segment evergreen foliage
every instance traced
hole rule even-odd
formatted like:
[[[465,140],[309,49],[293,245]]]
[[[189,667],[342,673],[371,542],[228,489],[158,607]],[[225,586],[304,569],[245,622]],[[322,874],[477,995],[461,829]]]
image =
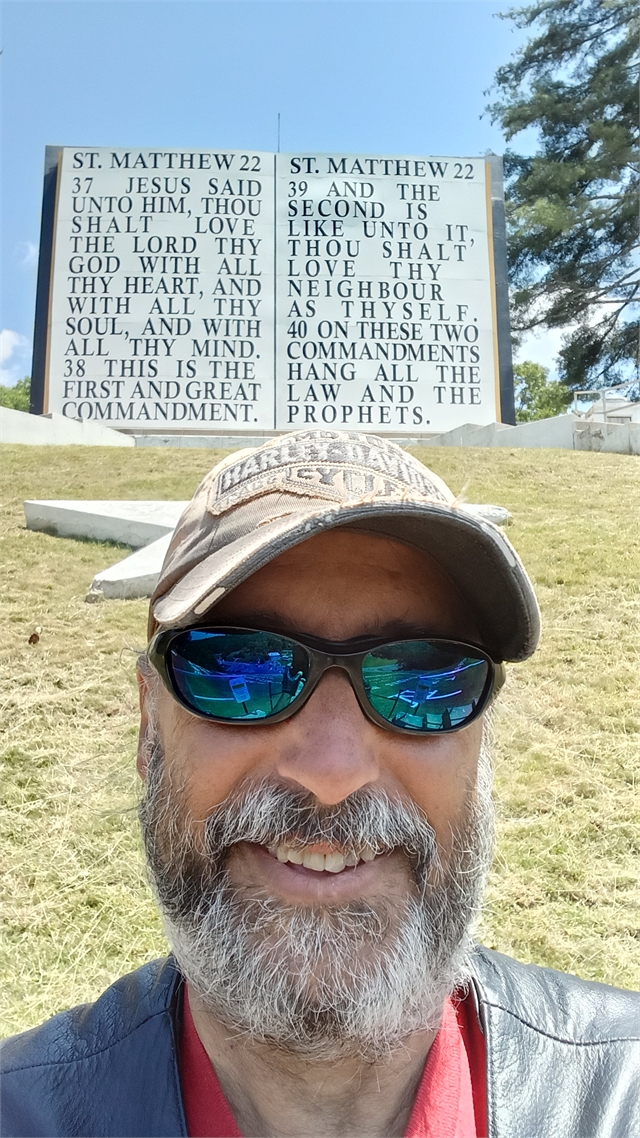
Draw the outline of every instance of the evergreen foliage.
[[[531,158],[507,150],[505,157],[509,265],[512,288],[512,321],[516,338],[533,328],[569,328],[559,358],[560,377],[571,390],[604,386],[634,378],[638,394],[638,308],[640,277],[638,258],[638,209],[639,131],[638,127],[639,9],[635,0],[541,0],[503,14],[520,28],[531,28],[534,35],[495,76],[499,99],[488,108],[493,120],[500,123],[508,141],[531,127],[538,131],[538,150]]]

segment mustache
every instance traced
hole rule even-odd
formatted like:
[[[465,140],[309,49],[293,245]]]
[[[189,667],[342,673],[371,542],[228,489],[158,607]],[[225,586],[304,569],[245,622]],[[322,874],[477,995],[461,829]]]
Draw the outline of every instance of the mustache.
[[[265,778],[258,782],[251,780],[238,788],[207,816],[204,826],[204,843],[208,854],[216,858],[235,844],[246,842],[267,846],[286,845],[294,848],[324,843],[346,854],[358,854],[369,848],[379,855],[400,847],[411,857],[419,857],[436,849],[435,833],[426,816],[416,805],[391,796],[382,788],[370,787],[361,789],[335,805],[320,805],[312,794]]]
[[[401,849],[407,857],[413,877],[421,895],[429,878],[432,883],[447,876],[447,859],[443,859],[434,829],[419,806],[376,786],[363,787],[335,805],[321,805],[312,793],[269,778],[245,779],[201,821],[179,810],[180,793],[166,776],[163,752],[156,739],[156,752],[151,759],[145,792],[139,806],[139,816],[150,869],[164,878],[189,880],[195,888],[207,892],[221,882],[232,847],[244,842],[269,847],[284,845],[295,848],[324,843],[346,855],[359,857],[365,849],[378,855]]]

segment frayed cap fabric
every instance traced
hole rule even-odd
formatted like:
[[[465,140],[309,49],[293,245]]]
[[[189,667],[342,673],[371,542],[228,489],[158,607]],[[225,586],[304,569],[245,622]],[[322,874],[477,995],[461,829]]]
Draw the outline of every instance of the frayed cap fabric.
[[[424,550],[439,561],[475,611],[485,647],[495,660],[523,660],[533,653],[539,638],[539,612],[533,589],[521,562],[505,535],[495,526],[467,512],[441,478],[395,444],[373,435],[313,430],[277,437],[258,448],[233,453],[206,474],[176,526],[150,605],[149,636],[159,628],[186,627],[199,621],[222,597],[278,555],[322,531],[345,526],[394,537]]]

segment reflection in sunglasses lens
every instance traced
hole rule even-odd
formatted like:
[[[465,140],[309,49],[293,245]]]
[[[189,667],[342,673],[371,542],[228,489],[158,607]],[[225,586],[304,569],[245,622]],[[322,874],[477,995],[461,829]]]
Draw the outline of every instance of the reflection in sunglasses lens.
[[[220,719],[265,719],[289,706],[301,692],[309,672],[309,658],[305,650],[290,639],[269,632],[188,630],[172,641],[169,656],[169,665],[176,687],[189,707],[201,713]]]
[[[486,687],[489,675],[489,665],[484,658],[461,654],[462,649],[428,644],[423,641],[401,641],[372,650],[363,661],[363,678],[366,694],[375,710],[392,725],[423,732],[447,730],[461,726],[472,718]]]

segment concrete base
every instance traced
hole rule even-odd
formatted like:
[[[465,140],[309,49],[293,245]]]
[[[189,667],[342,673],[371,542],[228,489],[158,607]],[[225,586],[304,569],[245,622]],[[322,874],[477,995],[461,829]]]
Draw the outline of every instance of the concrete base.
[[[259,447],[271,439],[285,437],[288,432],[274,432],[269,435],[257,436],[223,435],[218,436],[204,435],[134,435],[135,447],[186,448],[206,448],[230,450]],[[441,436],[431,435],[409,436],[383,436],[389,440],[404,448],[432,445]]]
[[[462,447],[473,446],[489,446],[496,445],[494,440],[498,432],[507,431],[511,432],[514,428],[507,424],[495,422],[482,426],[471,423],[465,424],[452,430],[433,437],[421,445],[428,446],[458,446]]]
[[[498,422],[481,427],[469,423],[422,442],[424,447],[439,446],[468,446],[525,448],[548,448],[599,451],[610,453],[640,454],[640,424],[589,423],[579,416],[567,414],[512,426]]]
[[[640,424],[631,422],[626,424],[600,423],[595,422],[585,423],[583,419],[575,424],[574,435],[574,449],[579,450],[598,451],[606,453],[617,453],[640,454]]]
[[[62,501],[31,500],[23,502],[27,528],[60,536],[119,542],[137,548],[143,547],[172,532],[187,503],[180,501],[173,502],[153,501]]]
[[[492,441],[491,446],[539,448],[573,449],[573,437],[574,415],[564,415],[541,420],[519,424],[505,431],[497,433]]]
[[[482,428],[477,424],[468,423],[461,426],[434,436],[423,445],[428,446],[465,446],[469,445],[468,438],[471,434]]]
[[[491,446],[495,445],[495,439],[498,432],[509,431],[513,430],[512,426],[502,423],[494,422],[485,426],[471,431],[467,437],[467,445],[472,446]]]
[[[138,435],[132,437],[132,444],[137,447],[174,448],[199,448],[229,450],[260,447],[273,436],[255,437],[227,436],[173,435]]]
[[[409,436],[384,436],[404,448],[442,446],[476,446],[545,447],[631,454],[640,454],[640,423],[621,424],[588,422],[577,416],[567,414],[547,419],[511,426],[501,423],[493,423],[483,426],[469,423],[440,434]],[[233,450],[258,447],[271,438],[283,437],[287,432],[273,432],[255,436],[229,435],[132,435],[93,423],[79,423],[56,414],[38,416],[0,407],[0,442],[36,445],[88,445],[129,447],[202,448]]]
[[[0,442],[8,444],[47,445],[78,445],[131,447],[135,445],[132,438],[119,432],[95,423],[73,421],[57,414],[35,415],[0,406]]]
[[[96,575],[85,598],[86,602],[93,603],[106,599],[134,599],[150,597],[156,585],[171,538],[169,533]]]

